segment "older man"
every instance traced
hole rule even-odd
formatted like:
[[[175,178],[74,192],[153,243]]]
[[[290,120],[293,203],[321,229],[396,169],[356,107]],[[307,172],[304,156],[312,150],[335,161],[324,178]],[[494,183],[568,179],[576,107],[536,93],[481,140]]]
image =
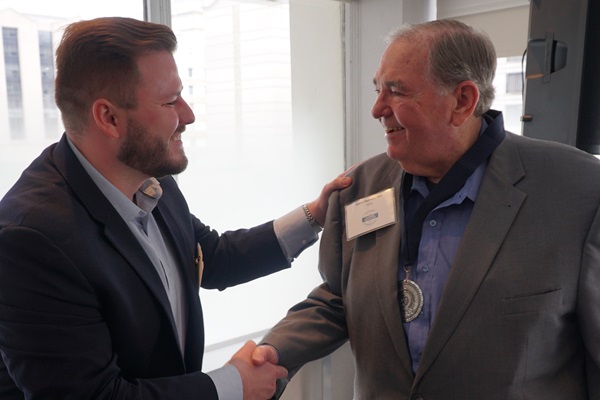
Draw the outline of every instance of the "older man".
[[[371,114],[382,123],[388,143],[387,153],[363,162],[352,174],[354,185],[333,195],[321,243],[319,267],[325,281],[269,332],[253,356],[257,364],[268,359],[294,371],[307,362],[325,356],[349,339],[356,365],[355,400],[456,400],[461,399],[493,400],[566,400],[600,399],[600,164],[595,157],[568,146],[525,138],[505,131],[501,113],[491,110],[496,54],[488,37],[457,21],[443,20],[402,27],[391,34],[374,79],[376,98]]]

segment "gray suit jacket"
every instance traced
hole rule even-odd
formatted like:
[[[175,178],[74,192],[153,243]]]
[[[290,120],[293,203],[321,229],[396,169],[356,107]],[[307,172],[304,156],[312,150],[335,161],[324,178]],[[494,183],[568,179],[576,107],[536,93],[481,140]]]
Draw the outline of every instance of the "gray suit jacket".
[[[281,362],[293,372],[308,361],[327,355],[349,339],[356,364],[355,399],[505,400],[530,399],[548,400],[600,399],[600,216],[600,165],[595,157],[566,146],[508,134],[491,157],[470,219],[454,262],[415,377],[413,373],[397,300],[397,278],[399,251],[403,225],[402,198],[397,202],[399,222],[347,242],[344,215],[344,205],[392,186],[399,195],[403,172],[399,164],[383,154],[366,161],[353,171],[353,186],[333,195],[321,241],[319,268],[325,281],[287,315],[263,340],[279,349]]]

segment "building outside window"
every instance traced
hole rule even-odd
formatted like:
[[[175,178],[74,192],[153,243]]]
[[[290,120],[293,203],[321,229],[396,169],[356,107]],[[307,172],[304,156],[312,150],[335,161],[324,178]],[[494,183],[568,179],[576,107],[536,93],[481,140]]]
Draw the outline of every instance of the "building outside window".
[[[41,91],[44,120],[44,129],[46,136],[51,139],[56,138],[56,132],[63,130],[60,122],[59,113],[54,100],[54,79],[55,75],[54,62],[54,55],[51,31],[39,31],[38,36],[40,60],[41,84]]]
[[[25,135],[24,129],[23,100],[21,82],[21,68],[19,54],[18,32],[17,28],[2,27],[2,39],[4,51],[5,76],[8,110],[9,134],[10,138],[14,140],[24,139]]]

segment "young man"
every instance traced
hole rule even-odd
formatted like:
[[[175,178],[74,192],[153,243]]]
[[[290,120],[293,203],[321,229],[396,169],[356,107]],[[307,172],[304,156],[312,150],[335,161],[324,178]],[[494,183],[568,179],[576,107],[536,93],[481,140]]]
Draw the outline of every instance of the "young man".
[[[173,56],[177,39],[167,26],[122,18],[102,18],[74,23],[67,28],[57,52],[56,100],[67,132],[59,142],[46,149],[27,169],[0,203],[0,352],[0,399],[120,399],[193,400],[264,399],[273,395],[276,379],[286,376],[286,369],[273,365],[253,366],[249,357],[256,344],[248,342],[225,367],[207,374],[201,372],[204,341],[202,311],[198,294],[199,287],[224,289],[288,267],[293,258],[318,237],[308,218],[323,224],[330,192],[349,183],[340,177],[326,185],[319,199],[277,220],[251,229],[218,234],[192,215],[172,176],[183,171],[188,163],[183,148],[185,127],[194,122],[194,114],[181,95],[182,86]]]

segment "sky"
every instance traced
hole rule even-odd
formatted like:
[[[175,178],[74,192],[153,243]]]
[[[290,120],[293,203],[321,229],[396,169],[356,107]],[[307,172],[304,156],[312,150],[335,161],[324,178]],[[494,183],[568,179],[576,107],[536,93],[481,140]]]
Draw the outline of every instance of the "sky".
[[[100,1],[94,0],[31,0],[0,0],[0,10],[8,8],[12,9],[20,13],[50,16],[72,17],[76,16],[85,19],[101,16],[115,15],[139,18],[143,18],[143,0],[104,0]]]

